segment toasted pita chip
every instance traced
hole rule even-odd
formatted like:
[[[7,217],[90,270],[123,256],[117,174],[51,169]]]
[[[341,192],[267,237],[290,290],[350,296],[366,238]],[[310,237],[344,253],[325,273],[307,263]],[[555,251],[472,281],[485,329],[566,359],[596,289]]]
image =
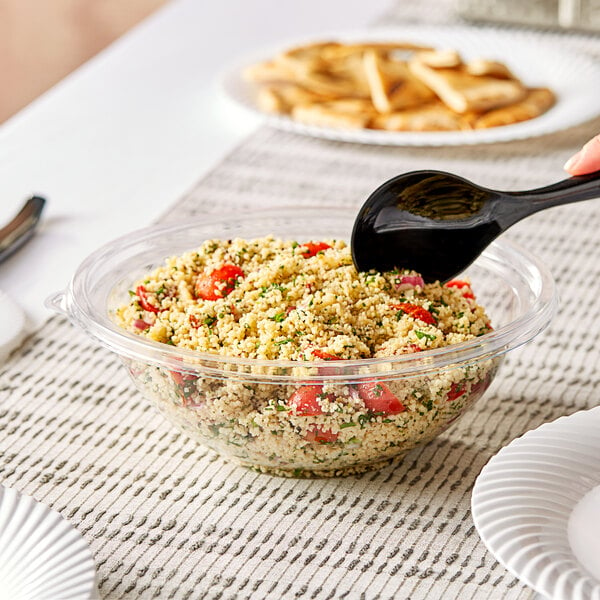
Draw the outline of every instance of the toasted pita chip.
[[[534,88],[528,90],[526,97],[521,101],[506,107],[489,111],[475,120],[474,127],[478,129],[503,126],[523,121],[532,119],[539,116],[551,108],[555,102],[555,96],[552,91],[547,88]]]
[[[423,63],[418,59],[413,59],[409,63],[412,72],[424,83],[433,90],[442,101],[450,108],[459,113],[464,113],[468,111],[484,111],[504,106],[521,100],[526,94],[525,88],[519,81],[475,76],[470,74],[462,67],[454,69],[442,68],[433,68]]]
[[[458,52],[452,49],[445,49],[443,50],[432,50],[420,52],[417,54],[417,58],[421,63],[433,68],[454,68],[459,66],[462,64],[462,60]]]
[[[370,97],[370,91],[366,76],[364,71],[362,53],[356,53],[344,57],[337,60],[328,62],[327,72],[332,76],[343,81],[351,82],[354,88],[352,92],[353,95],[365,98]]]
[[[388,81],[381,67],[380,60],[376,52],[371,49],[363,53],[363,62],[364,70],[368,84],[369,84],[370,94],[373,105],[378,112],[383,113],[387,113],[391,111],[391,107],[388,95]]]
[[[328,48],[333,48],[341,45],[337,42],[330,42],[326,41],[313,43],[292,48],[281,53],[275,58],[275,62],[283,67],[288,69],[293,72],[296,76],[302,76],[313,72],[322,70],[327,67],[327,62],[322,55]]]
[[[409,69],[408,68],[406,61],[394,59],[385,56],[381,56],[378,61],[379,68],[383,77],[386,88],[388,91],[408,78],[414,78]]]
[[[346,112],[340,112],[335,106],[331,107],[328,103],[319,104],[296,106],[292,109],[292,117],[301,123],[323,127],[341,128],[350,129],[360,129],[366,126],[370,118],[370,114],[361,114]]]
[[[270,86],[268,87],[263,87],[258,90],[256,97],[256,101],[259,108],[261,110],[268,113],[285,113],[289,112],[289,106],[283,100],[276,88]]]
[[[406,68],[407,73],[404,79],[397,81],[388,95],[390,104],[392,111],[396,111],[426,104],[434,100],[436,96],[433,91],[419,80]]]
[[[464,123],[461,116],[457,114],[439,101],[436,101],[419,108],[409,109],[384,115],[378,115],[372,120],[371,125],[372,128],[389,130],[394,131],[440,131],[455,130],[469,128],[468,124]]]
[[[477,76],[489,76],[501,79],[517,79],[515,77],[505,64],[496,61],[481,59],[475,59],[466,63],[466,70],[469,74]]]
[[[383,56],[384,55],[397,52],[408,52],[410,53],[431,50],[431,47],[401,42],[396,43],[392,42],[375,42],[367,43],[343,44],[337,47],[328,48],[323,51],[322,56],[325,60],[334,61],[353,55],[361,56],[366,51],[374,51]]]
[[[329,110],[339,111],[341,113],[350,114],[365,115],[372,117],[377,114],[370,100],[366,99],[352,98],[343,98],[345,99],[332,100],[322,104]]]
[[[296,81],[304,88],[315,93],[323,96],[340,97],[360,97],[367,95],[360,92],[353,80],[342,77],[334,76],[327,72],[310,72],[297,77]]]
[[[298,85],[291,83],[280,83],[270,85],[262,86],[257,93],[256,101],[260,109],[266,112],[277,113],[290,113],[294,106],[322,102],[333,99],[332,97],[320,95],[305,89]]]

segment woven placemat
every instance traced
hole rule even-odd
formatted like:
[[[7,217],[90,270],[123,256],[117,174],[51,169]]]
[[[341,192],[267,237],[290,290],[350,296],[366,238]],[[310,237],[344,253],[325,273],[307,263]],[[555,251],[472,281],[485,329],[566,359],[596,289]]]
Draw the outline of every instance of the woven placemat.
[[[482,401],[449,431],[392,467],[359,476],[327,480],[299,480],[270,477],[231,464],[174,430],[134,388],[119,360],[59,317],[53,317],[0,368],[0,480],[60,511],[90,543],[96,562],[102,598],[393,598],[408,599],[529,598],[532,593],[495,561],[478,538],[469,510],[471,486],[487,459],[518,435],[556,417],[596,405],[600,350],[600,299],[595,290],[600,261],[600,211],[593,201],[542,212],[517,225],[507,234],[541,257],[556,276],[563,306],[550,328],[528,346],[509,354],[495,382]],[[599,121],[543,138],[495,145],[458,148],[388,148],[329,142],[263,128],[252,135],[162,217],[163,222],[201,217],[207,213],[285,205],[358,207],[379,183],[400,172],[422,168],[450,170],[488,186],[509,189],[533,187],[560,180],[563,161],[600,128]],[[598,42],[578,36],[576,44],[598,53]]]

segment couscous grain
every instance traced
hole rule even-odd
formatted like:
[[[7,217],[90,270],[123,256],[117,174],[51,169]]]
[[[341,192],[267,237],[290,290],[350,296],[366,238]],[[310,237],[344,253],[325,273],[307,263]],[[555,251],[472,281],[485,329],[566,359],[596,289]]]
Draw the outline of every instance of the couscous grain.
[[[485,390],[497,363],[491,360],[409,379],[366,378],[347,385],[326,378],[347,360],[394,357],[465,342],[492,329],[484,309],[476,303],[469,281],[425,284],[416,272],[396,270],[384,273],[355,271],[349,247],[341,240],[300,243],[267,237],[253,240],[207,240],[197,250],[172,258],[132,287],[130,302],[118,309],[113,317],[123,328],[148,339],[212,355],[272,361],[296,361],[300,365],[331,360],[331,366],[320,366],[323,381],[272,383],[245,382],[242,377],[222,378],[206,375],[186,367],[170,371],[146,365],[129,364],[135,379],[157,404],[196,439],[218,450],[226,447],[244,464],[287,475],[324,475],[347,474],[405,453],[417,444],[432,438]]]

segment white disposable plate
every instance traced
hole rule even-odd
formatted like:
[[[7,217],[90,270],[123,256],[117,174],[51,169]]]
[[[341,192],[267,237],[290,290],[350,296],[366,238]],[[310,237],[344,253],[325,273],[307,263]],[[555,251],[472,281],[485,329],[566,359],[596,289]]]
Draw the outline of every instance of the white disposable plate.
[[[500,563],[525,583],[544,596],[556,600],[600,600],[600,406],[545,424],[515,440],[490,460],[477,479],[472,494],[472,513],[476,528],[487,547]]]
[[[263,115],[268,124],[285,130],[328,139],[360,143],[392,145],[458,145],[496,142],[533,137],[567,128],[589,120],[600,114],[600,104],[597,99],[597,91],[600,87],[600,64],[587,56],[567,51],[558,43],[555,36],[539,34],[466,27],[407,26],[400,28],[369,29],[351,32],[333,32],[321,35],[316,39],[293,40],[259,52],[226,71],[221,80],[223,90],[237,104],[255,113]],[[376,130],[357,130],[326,128],[304,125],[286,116],[265,114],[260,111],[256,103],[256,86],[242,77],[243,69],[250,64],[271,58],[279,51],[297,45],[319,40],[356,41],[404,41],[441,48],[456,48],[466,60],[481,57],[503,61],[529,87],[543,86],[551,88],[558,97],[556,105],[538,118],[511,125],[482,130],[429,132],[392,132]]]
[[[95,569],[91,551],[82,537],[61,515],[30,497],[19,493],[13,489],[0,486],[0,598],[8,600],[88,600],[97,597],[95,582]]]

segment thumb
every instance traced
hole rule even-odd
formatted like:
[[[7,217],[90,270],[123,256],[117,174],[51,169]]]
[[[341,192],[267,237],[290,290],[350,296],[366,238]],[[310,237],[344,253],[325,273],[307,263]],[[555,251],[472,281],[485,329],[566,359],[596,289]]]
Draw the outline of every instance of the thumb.
[[[573,156],[565,163],[564,168],[568,173],[575,176],[590,173],[600,169],[600,135],[597,135],[585,144],[581,150]]]

